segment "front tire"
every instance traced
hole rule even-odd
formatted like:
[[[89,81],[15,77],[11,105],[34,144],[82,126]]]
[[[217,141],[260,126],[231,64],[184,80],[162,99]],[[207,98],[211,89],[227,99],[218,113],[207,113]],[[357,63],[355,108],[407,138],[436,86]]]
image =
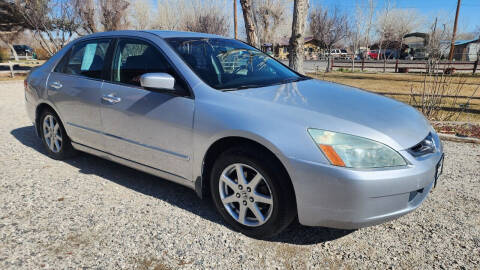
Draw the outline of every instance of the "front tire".
[[[45,110],[41,115],[39,124],[40,126],[40,131],[42,142],[46,149],[48,156],[54,159],[61,160],[65,159],[74,155],[75,151],[67,134],[62,123],[57,115],[53,112],[49,110]]]
[[[215,205],[218,211],[227,222],[235,229],[248,236],[256,238],[269,238],[278,234],[291,224],[296,216],[296,209],[294,193],[290,180],[279,163],[267,153],[246,147],[229,150],[219,156],[212,168],[210,183],[211,194]]]

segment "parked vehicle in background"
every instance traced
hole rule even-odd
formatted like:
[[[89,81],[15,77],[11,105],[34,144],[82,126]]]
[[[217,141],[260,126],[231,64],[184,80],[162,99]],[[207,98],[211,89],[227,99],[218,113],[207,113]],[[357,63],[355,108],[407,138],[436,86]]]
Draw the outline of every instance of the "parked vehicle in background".
[[[66,159],[78,149],[161,177],[191,188],[201,197],[210,195],[218,212],[232,227],[249,236],[263,238],[277,235],[296,219],[303,225],[351,229],[378,224],[406,214],[420,206],[436,183],[442,170],[443,150],[439,137],[421,113],[406,104],[375,94],[342,85],[317,80],[299,74],[258,50],[240,41],[209,34],[169,31],[115,31],[84,36],[69,44],[40,67],[32,70],[25,81],[25,97],[27,112],[49,156],[55,159]]]
[[[18,56],[29,57],[34,58],[35,53],[33,48],[27,45],[13,45],[14,49]]]
[[[348,59],[350,58],[346,49],[341,49],[340,56],[342,59]]]
[[[418,48],[414,50],[413,55],[413,59],[416,60],[424,60],[428,59],[428,53],[426,49],[424,48]]]
[[[339,49],[331,49],[328,53],[327,51],[327,56],[329,56],[329,55],[334,58],[340,58],[342,54],[341,50]]]
[[[370,59],[378,59],[378,51],[376,50],[371,50],[367,52],[367,57]]]

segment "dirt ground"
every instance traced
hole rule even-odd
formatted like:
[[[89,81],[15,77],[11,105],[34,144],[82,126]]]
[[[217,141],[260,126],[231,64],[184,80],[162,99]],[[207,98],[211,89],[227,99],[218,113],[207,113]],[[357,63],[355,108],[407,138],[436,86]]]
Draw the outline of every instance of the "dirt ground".
[[[276,238],[265,241],[253,239],[234,231],[223,222],[210,200],[200,200],[192,190],[153,176],[84,153],[65,161],[53,160],[46,156],[43,146],[25,112],[23,81],[0,82],[0,190],[0,269],[247,269],[480,269],[480,145],[445,142],[445,158],[444,170],[438,185],[417,210],[396,220],[380,225],[352,231],[300,226],[297,222]]]

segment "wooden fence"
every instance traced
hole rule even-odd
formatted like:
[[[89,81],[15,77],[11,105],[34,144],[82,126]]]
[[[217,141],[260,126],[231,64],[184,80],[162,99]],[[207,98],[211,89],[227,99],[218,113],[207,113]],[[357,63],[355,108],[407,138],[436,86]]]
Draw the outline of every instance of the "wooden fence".
[[[422,60],[369,60],[361,59],[363,60],[355,60],[353,64],[354,68],[363,71],[366,69],[382,69],[385,73],[387,69],[396,72],[406,73],[413,70],[416,70],[428,72],[429,68],[428,61]],[[435,69],[440,72],[448,73],[458,71],[470,71],[475,74],[479,65],[479,60],[475,61],[443,61],[439,62]],[[341,60],[331,58],[331,68],[339,68],[352,69],[352,60]]]

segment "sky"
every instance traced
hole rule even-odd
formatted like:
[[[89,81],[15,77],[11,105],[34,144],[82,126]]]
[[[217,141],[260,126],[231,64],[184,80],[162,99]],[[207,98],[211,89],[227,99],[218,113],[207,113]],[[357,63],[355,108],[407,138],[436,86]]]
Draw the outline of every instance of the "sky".
[[[376,13],[384,9],[387,2],[389,2],[391,8],[401,8],[416,9],[420,15],[424,16],[428,22],[433,22],[435,17],[438,16],[445,20],[448,19],[453,23],[457,4],[457,0],[374,0],[376,7]],[[461,0],[461,4],[460,9],[458,25],[458,33],[466,33],[475,31],[480,25],[480,0]],[[336,7],[341,11],[346,13],[355,12],[355,8],[357,4],[367,6],[368,0],[310,0],[310,8],[314,8],[318,6],[325,6],[330,9]],[[237,0],[237,11],[240,35],[244,37],[243,22],[243,18],[241,9],[240,0]],[[217,0],[225,4],[225,9],[227,13],[233,13],[233,0]],[[293,8],[293,0],[281,0],[289,3]],[[233,36],[233,18],[232,16],[231,27],[231,36]],[[428,29],[417,29],[414,31],[428,31]],[[158,0],[151,0],[155,7]],[[430,24],[425,24],[425,27],[429,28]],[[198,0],[201,1],[213,1],[211,0]]]
[[[433,19],[437,14],[441,14],[445,16],[451,17],[453,22],[455,15],[457,3],[457,0],[390,0],[390,6],[396,8],[406,8],[417,9],[420,13],[428,18]],[[460,10],[458,24],[458,31],[473,32],[477,26],[480,26],[480,0],[461,0]],[[310,0],[310,4],[314,7],[318,5],[326,6],[330,8],[337,7],[345,12],[351,11],[355,11],[355,7],[357,3],[360,5],[366,5],[367,1],[365,0]],[[376,0],[376,7],[377,11],[382,10],[388,1],[386,0]]]

